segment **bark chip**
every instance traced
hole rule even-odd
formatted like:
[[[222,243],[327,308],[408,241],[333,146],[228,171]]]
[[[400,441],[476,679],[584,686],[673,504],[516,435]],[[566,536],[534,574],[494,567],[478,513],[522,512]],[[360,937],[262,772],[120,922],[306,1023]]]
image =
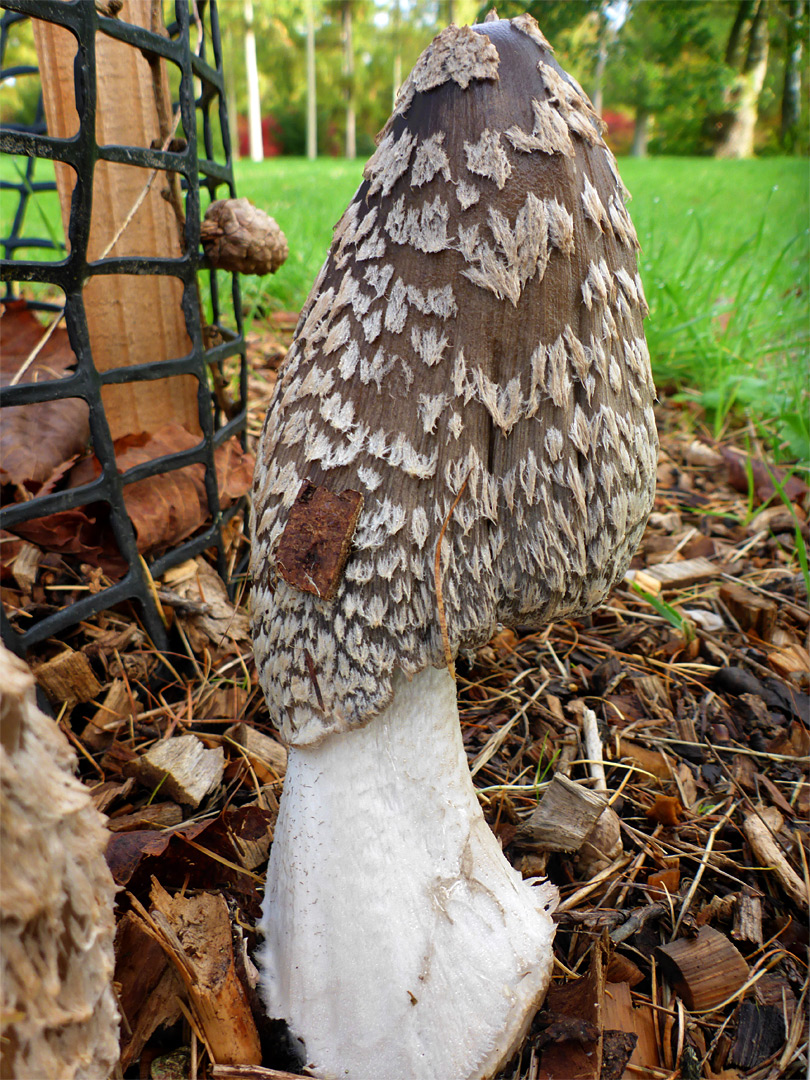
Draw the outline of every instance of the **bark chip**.
[[[282,578],[297,589],[313,594],[323,600],[331,601],[337,592],[350,551],[351,544],[363,504],[363,497],[358,491],[348,490],[336,493],[305,480],[290,513],[276,553],[276,568]]]

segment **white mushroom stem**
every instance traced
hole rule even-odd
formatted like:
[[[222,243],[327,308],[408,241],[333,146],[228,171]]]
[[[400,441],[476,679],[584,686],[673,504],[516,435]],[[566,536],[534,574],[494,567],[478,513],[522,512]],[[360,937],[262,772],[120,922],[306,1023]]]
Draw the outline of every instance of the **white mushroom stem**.
[[[547,987],[551,975],[553,924],[549,913],[557,898],[553,885],[526,883],[505,858],[480,809],[470,776],[459,727],[455,684],[446,670],[426,669],[410,681],[397,674],[392,704],[363,728],[329,737],[316,746],[291,747],[281,807],[271,854],[263,912],[262,989],[270,1017],[285,1018],[294,1036],[303,1042],[305,1058],[319,1076],[371,1080],[459,1080],[491,1077],[517,1048]]]

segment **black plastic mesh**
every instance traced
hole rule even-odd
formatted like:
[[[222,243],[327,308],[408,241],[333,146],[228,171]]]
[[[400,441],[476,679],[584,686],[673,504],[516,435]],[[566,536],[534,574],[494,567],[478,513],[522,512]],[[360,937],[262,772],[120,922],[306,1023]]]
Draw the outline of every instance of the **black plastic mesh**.
[[[205,265],[200,250],[201,191],[206,201],[235,196],[217,11],[215,0],[176,0],[168,38],[98,12],[93,0],[4,0],[0,31],[0,81],[32,75],[32,67],[5,66],[6,46],[13,23],[30,16],[67,27],[78,41],[74,73],[76,105],[81,125],[75,139],[58,139],[46,134],[41,99],[31,126],[7,125],[0,128],[0,152],[26,157],[25,178],[3,182],[2,198],[18,200],[11,233],[0,241],[3,247],[2,279],[6,299],[19,294],[21,283],[49,283],[64,292],[64,320],[76,361],[75,373],[59,379],[4,387],[0,400],[3,408],[63,398],[83,398],[88,404],[91,445],[103,471],[93,482],[0,506],[0,529],[12,532],[21,523],[70,509],[106,503],[114,539],[128,568],[121,579],[72,603],[21,620],[11,609],[0,608],[0,629],[5,644],[21,655],[34,644],[127,599],[138,602],[145,628],[158,648],[166,645],[164,628],[153,596],[154,582],[169,568],[206,550],[217,549],[217,569],[227,582],[222,526],[245,508],[243,499],[221,513],[213,451],[236,434],[245,445],[247,376],[238,277],[207,270],[211,317],[204,340],[196,275]],[[88,277],[101,274],[169,274],[181,280],[183,317],[192,346],[187,355],[98,373],[94,365],[81,291]],[[181,258],[113,257],[87,263],[94,164],[100,159],[181,174],[185,206],[185,253]],[[167,150],[121,145],[97,145],[95,136],[97,99],[95,45],[97,31],[169,60],[179,69],[179,106],[185,143]],[[101,395],[102,386],[186,374],[196,377],[201,442],[191,449],[151,460],[119,474]],[[138,553],[135,533],[124,503],[125,485],[197,463],[203,465],[210,521],[189,539],[152,560],[148,568]],[[69,254],[57,259],[41,250],[54,246],[52,239],[26,234],[26,223],[38,228],[30,204],[50,184],[38,184],[35,175],[37,158],[67,162],[77,175],[68,230]],[[234,357],[238,366],[238,393],[225,416],[212,392],[211,369]],[[54,312],[60,308],[48,300],[31,306]],[[230,305],[221,292],[223,280],[230,288]]]

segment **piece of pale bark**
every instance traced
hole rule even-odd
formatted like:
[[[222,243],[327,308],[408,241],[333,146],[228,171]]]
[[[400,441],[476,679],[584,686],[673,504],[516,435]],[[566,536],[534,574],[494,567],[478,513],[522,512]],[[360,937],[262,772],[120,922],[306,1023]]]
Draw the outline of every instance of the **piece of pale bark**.
[[[750,633],[764,641],[770,642],[776,625],[778,610],[776,602],[753,592],[736,583],[726,582],[719,588],[719,596],[743,632]]]
[[[669,590],[716,578],[722,574],[723,568],[703,557],[696,558],[649,567],[644,572],[647,576],[659,582],[662,590]]]
[[[161,794],[182,804],[196,808],[205,796],[219,784],[224,772],[225,762],[223,748],[206,749],[196,736],[190,734],[166,739],[156,744],[138,758],[137,765],[138,775],[146,786],[161,784]]]
[[[125,679],[113,679],[96,711],[89,719],[81,733],[81,741],[92,751],[104,750],[111,744],[115,733],[128,719],[132,720],[138,715],[139,708],[137,691]]]
[[[615,810],[609,805],[602,813],[580,847],[577,861],[581,876],[587,880],[593,878],[617,860],[623,853],[621,826],[620,820]]]
[[[586,878],[592,878],[616,860],[623,852],[620,823],[618,816],[611,806],[606,806],[580,847],[578,862],[581,873]],[[603,747],[594,710],[584,706],[581,719],[584,747],[589,771],[593,780],[596,792],[607,793],[607,786],[603,758]]]
[[[40,562],[44,554],[42,550],[34,545],[24,541],[19,551],[11,565],[11,572],[20,589],[29,596],[36,581]]]
[[[578,851],[607,805],[607,797],[602,793],[592,791],[556,772],[537,806],[528,819],[519,826],[515,835],[515,842],[522,846],[544,851]]]
[[[288,753],[286,748],[276,739],[272,738],[244,721],[227,728],[224,735],[244,750],[260,782],[271,783],[283,778],[286,771]]]
[[[0,646],[0,847],[4,864],[0,884],[0,1074],[5,1077],[45,1080],[97,1080],[108,1075],[118,1058],[118,1014],[112,987],[115,886],[104,857],[108,833],[87,789],[74,776],[76,757],[55,722],[36,709],[34,679],[26,664]]]
[[[791,866],[775,839],[784,824],[784,819],[776,807],[760,807],[744,817],[743,828],[757,864],[772,870],[785,893],[798,905],[807,911],[809,905],[807,885]]]
[[[225,899],[221,894],[201,893],[195,896],[170,895],[154,880],[151,895],[155,921],[161,930],[171,930],[165,939],[168,951],[186,988],[193,1009],[215,1062],[222,1064],[261,1064],[261,1051],[258,1034],[245,991],[235,971],[230,917]]]
[[[67,704],[69,710],[79,702],[90,701],[101,693],[101,687],[85,654],[68,648],[61,652],[55,657],[36,666],[34,673],[37,682],[45,692],[50,700],[59,706]]]
[[[732,937],[738,941],[750,942],[757,945],[763,945],[762,904],[760,896],[756,894],[748,887],[744,887],[737,895],[734,911],[734,920],[732,932]]]

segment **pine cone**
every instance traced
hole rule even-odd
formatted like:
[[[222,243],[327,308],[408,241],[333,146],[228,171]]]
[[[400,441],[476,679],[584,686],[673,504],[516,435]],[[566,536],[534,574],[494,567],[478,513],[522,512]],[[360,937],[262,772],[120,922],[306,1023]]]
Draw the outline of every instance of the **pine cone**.
[[[247,198],[216,200],[208,208],[201,226],[201,240],[210,265],[215,268],[246,274],[264,275],[275,272],[287,258],[289,251],[286,238],[274,219],[255,206]]]

